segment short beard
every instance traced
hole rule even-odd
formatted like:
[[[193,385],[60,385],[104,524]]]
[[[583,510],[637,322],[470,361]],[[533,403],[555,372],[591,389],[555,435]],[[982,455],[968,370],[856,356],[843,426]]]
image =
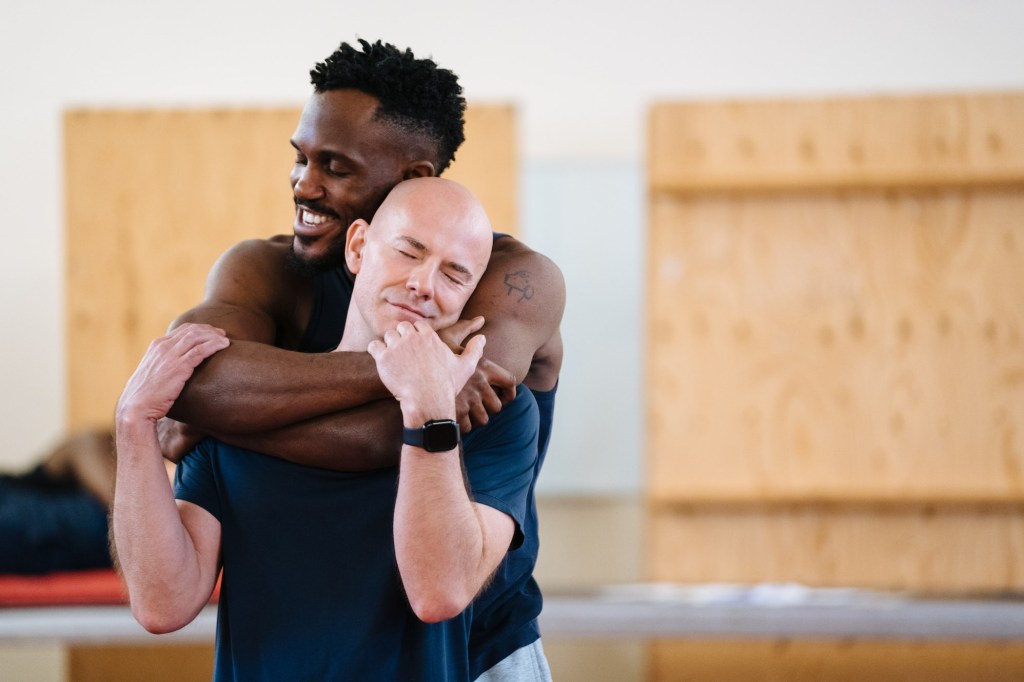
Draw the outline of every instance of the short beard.
[[[295,252],[295,241],[294,237],[288,249],[287,262],[288,269],[304,277],[314,277],[320,274],[344,266],[344,242],[331,244],[328,250],[323,256],[313,259],[303,259]]]

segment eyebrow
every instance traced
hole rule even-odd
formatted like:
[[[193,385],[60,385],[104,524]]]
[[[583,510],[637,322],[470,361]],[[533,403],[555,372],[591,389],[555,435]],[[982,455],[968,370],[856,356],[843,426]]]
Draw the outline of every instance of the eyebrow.
[[[399,239],[404,241],[416,250],[423,252],[429,252],[429,248],[419,241],[414,238],[407,235],[398,235]],[[462,274],[472,280],[473,276],[469,269],[460,263],[453,261],[446,261],[443,265]]]

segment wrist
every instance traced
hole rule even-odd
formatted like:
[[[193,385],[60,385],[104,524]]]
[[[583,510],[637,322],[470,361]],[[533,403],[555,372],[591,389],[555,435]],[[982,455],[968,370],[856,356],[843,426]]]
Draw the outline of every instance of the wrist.
[[[143,452],[151,445],[158,442],[157,428],[155,423],[144,417],[119,414],[115,424],[116,448],[119,461],[124,457]]]
[[[439,420],[435,419],[427,422],[422,426],[417,428],[411,428],[407,427],[403,429],[403,444],[409,446],[423,450],[429,453],[446,453],[457,449],[461,441],[461,434],[459,426],[454,420],[448,419]]]
[[[149,431],[155,430],[156,424],[153,420],[149,419],[141,410],[134,409],[130,406],[118,406],[115,415],[115,427],[117,432],[129,435],[136,434],[134,435],[143,434]]]
[[[405,399],[400,402],[403,418],[403,425],[407,428],[419,428],[429,421],[434,420],[452,420],[456,419],[455,399],[452,395],[450,398],[419,401]]]
[[[422,410],[417,408],[403,409],[403,426],[406,428],[419,428],[428,422],[442,420],[456,420],[456,413],[454,406],[447,410],[442,409],[438,410]]]

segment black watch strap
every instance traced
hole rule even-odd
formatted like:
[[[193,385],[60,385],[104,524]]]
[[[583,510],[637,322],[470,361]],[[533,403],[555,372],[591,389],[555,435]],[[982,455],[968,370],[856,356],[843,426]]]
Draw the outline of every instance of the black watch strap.
[[[455,448],[459,445],[461,438],[459,425],[453,420],[431,420],[418,428],[403,428],[403,443],[409,445],[421,448],[429,452],[446,452]]]

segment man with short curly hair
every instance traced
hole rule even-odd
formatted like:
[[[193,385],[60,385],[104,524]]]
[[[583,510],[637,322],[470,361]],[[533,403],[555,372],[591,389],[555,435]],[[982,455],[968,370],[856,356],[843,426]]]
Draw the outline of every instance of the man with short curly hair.
[[[344,260],[346,233],[357,220],[370,221],[390,190],[403,180],[437,175],[449,165],[462,138],[464,101],[455,75],[392,45],[360,41],[361,49],[345,44],[311,72],[314,88],[291,141],[296,154],[291,179],[296,208],[292,234],[242,242],[224,254],[211,272],[204,301],[173,323],[199,322],[222,327],[232,342],[199,367],[169,414],[180,422],[160,421],[163,452],[178,459],[195,444],[195,429],[230,444],[308,466],[370,475],[397,465],[402,444],[401,413],[368,353],[333,352],[342,336],[354,279]],[[464,321],[439,331],[453,347],[478,331],[487,334],[486,352],[456,401],[458,425],[484,443],[490,438],[487,422],[519,393],[531,393],[538,408],[540,429],[523,516],[517,520],[517,547],[507,553],[492,581],[469,608],[469,679],[546,679],[536,619],[541,607],[540,591],[532,577],[538,546],[533,487],[547,448],[562,351],[559,329],[565,294],[561,274],[552,262],[509,236],[495,234],[489,264],[463,311]],[[475,456],[467,443],[465,459]],[[396,517],[396,538],[403,523]],[[309,524],[330,522],[311,517]]]

